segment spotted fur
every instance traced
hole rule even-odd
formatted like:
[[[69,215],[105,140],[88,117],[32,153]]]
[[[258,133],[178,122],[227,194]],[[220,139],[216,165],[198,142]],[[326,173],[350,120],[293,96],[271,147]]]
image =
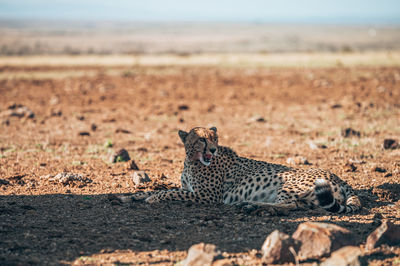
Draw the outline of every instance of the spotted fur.
[[[166,201],[190,201],[202,203],[215,203],[222,202],[229,205],[242,204],[248,204],[258,207],[283,207],[289,209],[308,208],[319,207],[330,212],[355,212],[361,208],[361,202],[349,185],[334,174],[320,169],[298,169],[276,164],[240,157],[230,148],[218,145],[217,129],[214,127],[209,129],[197,127],[188,132],[179,131],[179,135],[185,147],[186,157],[181,178],[181,188],[172,190],[152,192],[140,192],[123,199],[142,200],[151,203]]]

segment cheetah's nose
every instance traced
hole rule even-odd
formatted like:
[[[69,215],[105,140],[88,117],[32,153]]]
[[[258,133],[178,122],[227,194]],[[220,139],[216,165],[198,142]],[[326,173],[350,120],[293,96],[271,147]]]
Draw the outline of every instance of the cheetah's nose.
[[[216,148],[210,148],[210,151],[213,155],[216,151]]]

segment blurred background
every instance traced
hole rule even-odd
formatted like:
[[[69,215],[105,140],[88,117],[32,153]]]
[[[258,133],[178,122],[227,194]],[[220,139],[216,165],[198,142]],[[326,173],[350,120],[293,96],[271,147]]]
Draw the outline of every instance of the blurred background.
[[[0,56],[25,55],[64,54],[74,55],[83,54],[150,54],[169,53],[182,55],[200,53],[260,53],[321,51],[326,52],[377,51],[388,50],[398,50],[400,46],[400,2],[395,0],[349,0],[326,1],[310,0],[300,0],[264,1],[258,0],[240,1],[213,1],[209,0],[199,1],[169,0],[128,1],[86,0],[78,1],[56,0],[0,0]]]

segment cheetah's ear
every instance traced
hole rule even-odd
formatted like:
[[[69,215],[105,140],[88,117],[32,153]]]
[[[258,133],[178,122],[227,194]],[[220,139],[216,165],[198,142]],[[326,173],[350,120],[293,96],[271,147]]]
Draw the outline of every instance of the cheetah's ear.
[[[183,143],[185,143],[186,139],[188,135],[188,133],[184,131],[180,130],[179,129],[178,135],[179,133],[179,136]]]
[[[217,128],[215,127],[211,127],[210,130],[214,131],[216,133],[217,132]]]

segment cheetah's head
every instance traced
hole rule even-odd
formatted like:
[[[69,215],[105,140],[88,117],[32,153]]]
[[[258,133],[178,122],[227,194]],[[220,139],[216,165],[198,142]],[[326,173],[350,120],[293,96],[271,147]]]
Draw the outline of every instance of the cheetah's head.
[[[199,160],[203,164],[206,166],[210,165],[212,158],[217,155],[218,142],[217,129],[216,127],[212,127],[208,129],[201,127],[196,127],[187,132],[179,130],[179,135],[185,147],[186,159],[192,162]]]

